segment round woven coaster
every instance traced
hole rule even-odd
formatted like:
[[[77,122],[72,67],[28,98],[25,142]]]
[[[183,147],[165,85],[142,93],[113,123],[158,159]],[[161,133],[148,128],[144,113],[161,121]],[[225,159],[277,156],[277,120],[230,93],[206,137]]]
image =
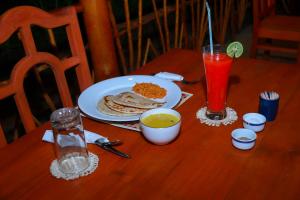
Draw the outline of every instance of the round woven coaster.
[[[71,180],[76,179],[83,176],[86,176],[94,172],[98,166],[99,159],[98,156],[90,152],[89,153],[89,167],[83,171],[82,171],[78,173],[66,174],[61,171],[60,171],[57,160],[53,160],[50,166],[50,171],[53,176],[59,179]]]
[[[226,107],[226,117],[224,119],[220,120],[212,120],[208,118],[207,117],[205,113],[206,113],[207,107],[202,107],[204,108],[199,109],[196,114],[197,118],[201,120],[199,121],[202,123],[204,123],[210,126],[220,126],[221,124],[226,125],[231,124],[237,120],[238,118],[237,114],[235,110],[229,107]]]

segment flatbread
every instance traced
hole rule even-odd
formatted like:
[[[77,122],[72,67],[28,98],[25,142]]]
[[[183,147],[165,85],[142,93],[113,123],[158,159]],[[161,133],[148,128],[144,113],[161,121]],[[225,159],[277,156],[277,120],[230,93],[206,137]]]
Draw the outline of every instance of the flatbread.
[[[98,103],[97,108],[99,111],[105,114],[115,116],[133,116],[137,114],[131,114],[118,112],[109,108],[109,107],[105,105],[104,100],[104,98],[102,98]]]
[[[140,114],[148,110],[148,109],[132,107],[121,105],[116,103],[112,100],[113,98],[113,96],[112,95],[108,95],[103,98],[104,100],[105,105],[111,109],[118,112],[130,114]]]
[[[147,98],[141,96],[131,92],[124,92],[117,95],[111,97],[111,99],[114,103],[128,107],[128,106],[130,107],[146,109],[151,109],[160,107],[164,104],[163,103],[157,102]]]

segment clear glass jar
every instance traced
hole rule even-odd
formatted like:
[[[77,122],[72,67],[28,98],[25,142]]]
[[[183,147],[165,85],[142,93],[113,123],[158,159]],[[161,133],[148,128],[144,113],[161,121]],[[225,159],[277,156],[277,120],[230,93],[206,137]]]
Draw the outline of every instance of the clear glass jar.
[[[79,110],[74,108],[62,108],[57,110],[52,113],[50,119],[52,126],[53,133],[54,139],[54,144],[55,152],[59,166],[60,171],[64,173],[69,174],[79,173],[89,167],[88,153],[85,139],[83,126]]]

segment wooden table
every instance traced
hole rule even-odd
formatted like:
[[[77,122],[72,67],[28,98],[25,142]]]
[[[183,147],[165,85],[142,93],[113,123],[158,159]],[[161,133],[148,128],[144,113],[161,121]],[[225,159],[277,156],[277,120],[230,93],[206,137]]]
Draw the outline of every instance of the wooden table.
[[[50,128],[49,123],[26,135],[14,143],[0,150],[0,199],[300,199],[300,133],[299,129],[300,95],[300,66],[248,59],[237,59],[234,63],[231,74],[228,99],[228,105],[238,111],[239,120],[232,125],[217,127],[210,127],[200,123],[196,116],[197,110],[205,105],[205,89],[204,72],[200,54],[193,51],[173,50],[167,54],[158,58],[141,69],[135,74],[150,74],[155,72],[164,71],[179,73],[189,80],[203,78],[203,83],[192,85],[178,84],[182,90],[195,95],[177,109],[181,113],[183,120],[180,134],[177,140],[166,146],[157,146],[147,142],[140,133],[116,127],[88,119],[83,119],[86,129],[100,133],[113,139],[120,139],[125,142],[119,149],[130,154],[133,159],[124,159],[107,152],[92,144],[88,144],[88,150],[100,156],[100,165],[94,173],[88,176],[72,181],[59,180],[51,176],[49,169],[50,164],[54,157],[52,145],[41,141],[44,130]],[[258,94],[265,90],[274,90],[280,94],[280,105],[277,120],[267,123],[263,132],[259,133],[256,145],[252,150],[246,151],[237,150],[232,146],[230,134],[233,129],[242,127],[241,116],[247,112],[256,112],[258,108]]]

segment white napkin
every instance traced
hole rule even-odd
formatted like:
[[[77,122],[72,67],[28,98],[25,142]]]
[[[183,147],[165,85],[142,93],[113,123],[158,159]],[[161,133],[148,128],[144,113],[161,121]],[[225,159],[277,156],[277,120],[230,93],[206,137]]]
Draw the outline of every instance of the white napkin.
[[[171,81],[181,81],[185,78],[184,77],[178,74],[167,72],[160,72],[158,73],[153,76],[157,77]]]
[[[92,132],[85,130],[84,131],[86,143],[95,143],[93,142],[97,140],[98,139],[103,138],[106,140],[103,142],[109,142],[109,140],[107,138],[93,132]],[[54,139],[53,138],[53,134],[52,130],[46,130],[42,139],[44,141],[53,143]]]

